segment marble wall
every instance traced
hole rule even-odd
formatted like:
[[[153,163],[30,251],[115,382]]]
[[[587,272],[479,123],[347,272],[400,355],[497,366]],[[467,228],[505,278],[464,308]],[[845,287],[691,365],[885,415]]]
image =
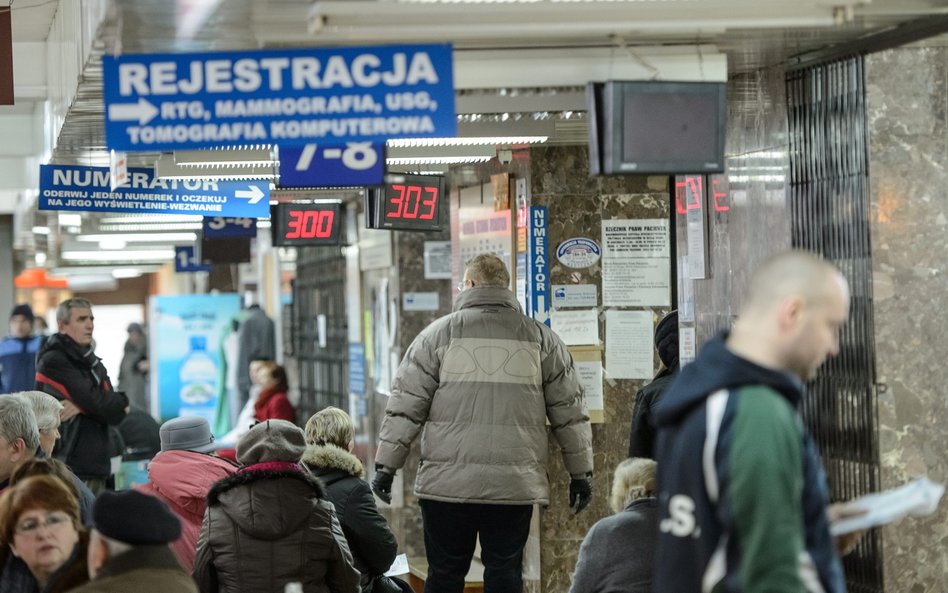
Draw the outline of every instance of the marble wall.
[[[748,283],[750,274],[764,258],[790,248],[790,214],[787,202],[787,191],[789,180],[789,161],[784,68],[773,68],[742,75],[728,82],[726,169],[724,174],[711,176],[712,188],[704,188],[705,198],[703,206],[707,213],[709,278],[693,280],[696,337],[699,346],[721,329],[728,327],[740,308],[742,295]],[[685,215],[677,214],[677,245],[679,258],[688,255],[688,231]],[[686,287],[679,292],[679,302],[688,291]]]
[[[948,277],[945,258],[948,248],[948,200],[942,188],[948,183],[948,48],[899,48],[866,57],[867,111],[870,129],[871,238],[872,243],[876,362],[879,384],[879,428],[882,488],[891,488],[922,474],[942,483],[948,480],[948,400],[945,393],[944,361],[948,358],[948,319],[943,312],[948,306]],[[948,591],[948,503],[943,499],[937,514],[926,518],[910,518],[882,531],[886,592],[934,593]]]
[[[588,173],[588,155],[585,147],[577,146],[538,147],[531,151],[530,204],[549,207],[549,245],[552,252],[560,242],[572,237],[589,237],[601,243],[601,220],[606,219],[669,219],[669,197],[668,178],[639,176],[589,178]],[[580,544],[587,531],[596,521],[610,514],[608,502],[612,474],[617,464],[627,457],[631,412],[636,391],[647,381],[611,380],[604,380],[605,422],[593,425],[594,470],[594,499],[588,508],[577,516],[568,506],[568,477],[555,441],[551,439],[549,452],[551,485],[551,504],[539,512],[540,540],[540,591],[547,593],[565,593],[569,588]],[[555,257],[550,259],[550,284],[594,284],[599,287],[600,303],[602,296],[601,267],[599,263],[588,268],[576,270],[561,265]],[[669,309],[654,309],[655,314],[659,319]],[[605,336],[605,325],[600,314],[600,336]]]

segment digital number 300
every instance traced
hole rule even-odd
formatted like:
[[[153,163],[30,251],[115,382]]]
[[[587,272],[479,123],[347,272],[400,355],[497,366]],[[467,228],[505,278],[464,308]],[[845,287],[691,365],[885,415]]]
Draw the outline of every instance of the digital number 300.
[[[287,226],[290,230],[285,235],[285,239],[300,239],[327,238],[331,236],[335,212],[331,210],[290,210]]]

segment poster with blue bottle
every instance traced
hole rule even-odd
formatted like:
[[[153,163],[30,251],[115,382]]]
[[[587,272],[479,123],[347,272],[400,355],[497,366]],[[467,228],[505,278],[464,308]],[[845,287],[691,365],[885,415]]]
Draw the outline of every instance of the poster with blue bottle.
[[[240,310],[240,295],[227,293],[210,295],[153,296],[150,300],[150,348],[153,367],[157,364],[156,372],[151,372],[152,413],[163,420],[186,415],[205,417],[213,427],[221,379],[225,373],[221,350],[222,336]]]

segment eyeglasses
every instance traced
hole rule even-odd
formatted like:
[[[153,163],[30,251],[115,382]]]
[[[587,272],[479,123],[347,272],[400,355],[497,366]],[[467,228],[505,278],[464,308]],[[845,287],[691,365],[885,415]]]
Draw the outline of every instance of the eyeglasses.
[[[70,516],[61,512],[54,512],[46,515],[45,520],[34,518],[27,519],[15,526],[15,533],[21,535],[26,535],[34,533],[41,527],[46,527],[52,529],[56,528],[72,521]]]
[[[462,293],[465,287],[465,283],[462,279],[462,281],[459,281],[456,286],[458,291]]]

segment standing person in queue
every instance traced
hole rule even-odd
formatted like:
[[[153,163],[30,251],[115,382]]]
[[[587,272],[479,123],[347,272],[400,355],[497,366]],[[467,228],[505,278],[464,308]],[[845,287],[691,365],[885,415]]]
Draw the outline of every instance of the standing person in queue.
[[[695,361],[684,368],[655,411],[658,432],[659,530],[655,591],[682,593],[724,590],[743,593],[783,591],[845,593],[842,567],[829,530],[831,519],[851,512],[842,506],[828,507],[828,491],[819,455],[799,416],[798,408],[803,394],[803,382],[812,379],[825,359],[839,352],[838,332],[848,319],[849,293],[847,282],[835,267],[809,253],[794,251],[772,257],[753,274],[740,314],[732,329],[707,343]],[[842,549],[855,541],[836,542]]]
[[[260,365],[257,371],[260,390],[254,405],[254,417],[258,422],[270,419],[278,419],[295,422],[296,413],[287,396],[288,388],[286,372],[283,367],[272,361],[267,361]]]
[[[655,459],[654,447],[655,433],[652,423],[653,410],[676,377],[679,369],[679,350],[678,313],[675,309],[662,318],[656,327],[654,341],[655,347],[662,364],[660,370],[650,383],[643,387],[637,394],[634,403],[630,433],[628,457],[633,458]]]
[[[0,394],[32,390],[35,380],[35,361],[42,342],[43,337],[34,335],[34,314],[29,304],[21,304],[14,307],[11,313],[9,321],[10,334],[0,341]]]
[[[129,404],[125,395],[114,390],[102,361],[95,355],[93,338],[94,322],[91,302],[82,298],[73,298],[60,303],[56,312],[59,332],[49,337],[41,349],[37,359],[36,388],[58,398],[63,404],[61,432],[62,436],[54,455],[65,462],[86,484],[95,494],[105,489],[105,483],[111,473],[109,427],[116,426],[125,418]]]
[[[404,465],[412,443],[422,430],[421,459],[414,490],[422,510],[428,567],[426,592],[461,593],[479,536],[486,591],[522,591],[522,556],[534,504],[549,505],[547,420],[559,446],[570,477],[570,504],[578,513],[591,501],[593,468],[590,424],[572,360],[566,346],[547,326],[523,315],[514,294],[508,288],[510,276],[503,262],[494,255],[478,255],[468,263],[454,313],[433,322],[413,341],[396,373],[380,433],[373,490],[384,501],[389,503],[393,473]]]

